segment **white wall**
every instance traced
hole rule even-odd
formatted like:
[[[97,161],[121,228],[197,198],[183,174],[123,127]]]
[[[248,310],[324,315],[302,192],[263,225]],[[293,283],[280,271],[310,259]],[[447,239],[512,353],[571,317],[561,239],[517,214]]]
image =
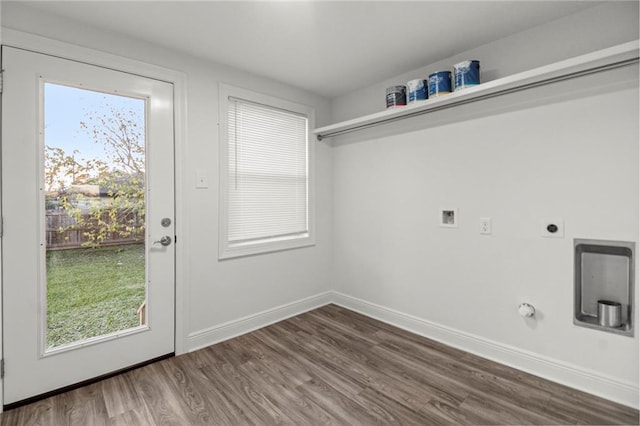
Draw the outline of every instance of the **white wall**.
[[[184,287],[186,300],[183,311],[189,340],[183,344],[185,350],[208,344],[254,325],[250,322],[239,329],[219,329],[223,324],[323,294],[329,288],[328,273],[330,268],[332,184],[330,150],[327,145],[318,145],[316,151],[317,243],[314,247],[222,261],[218,261],[218,83],[223,82],[315,107],[317,125],[327,124],[329,117],[329,104],[327,100],[292,87],[251,74],[99,30],[85,27],[58,17],[42,16],[32,10],[8,2],[3,8],[3,26],[44,36],[146,62],[186,73],[187,77],[187,144],[181,148],[183,155],[181,180],[183,184],[178,190],[183,201],[182,206],[184,235],[178,235],[178,253],[184,260]],[[195,169],[203,169],[209,174],[209,189],[195,189]],[[258,319],[256,324],[272,318],[265,316]],[[286,315],[286,311],[277,313],[273,319]]]
[[[436,113],[334,139],[334,286],[344,296],[345,303],[448,342],[525,369],[535,364],[539,374],[637,406],[638,376],[638,311],[636,307],[634,338],[573,326],[573,238],[638,241],[638,65]],[[436,71],[461,59],[478,59],[497,76],[638,38],[638,3],[607,5],[502,40],[422,69]],[[420,69],[332,101],[335,120],[384,109],[384,87],[420,75]],[[561,239],[541,238],[540,219],[557,216],[564,219],[565,237]],[[437,215],[439,207],[458,207],[460,224],[458,229],[439,228]],[[537,307],[536,321],[518,317],[517,304],[526,301]],[[479,235],[479,217],[492,217],[493,235]]]

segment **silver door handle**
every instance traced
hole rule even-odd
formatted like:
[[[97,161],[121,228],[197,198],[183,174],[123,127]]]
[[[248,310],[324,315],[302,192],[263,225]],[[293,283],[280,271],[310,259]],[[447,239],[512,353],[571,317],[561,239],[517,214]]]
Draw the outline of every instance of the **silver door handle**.
[[[171,244],[172,240],[173,239],[169,236],[164,236],[158,241],[154,241],[153,244],[160,244],[163,246],[167,246]]]

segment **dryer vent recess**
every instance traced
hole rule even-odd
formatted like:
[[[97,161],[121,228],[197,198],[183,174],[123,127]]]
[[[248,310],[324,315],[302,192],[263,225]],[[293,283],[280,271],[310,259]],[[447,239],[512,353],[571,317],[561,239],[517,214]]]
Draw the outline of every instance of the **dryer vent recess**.
[[[635,242],[574,239],[574,324],[607,332],[629,336],[633,336],[634,298],[635,287],[634,278],[634,262]]]

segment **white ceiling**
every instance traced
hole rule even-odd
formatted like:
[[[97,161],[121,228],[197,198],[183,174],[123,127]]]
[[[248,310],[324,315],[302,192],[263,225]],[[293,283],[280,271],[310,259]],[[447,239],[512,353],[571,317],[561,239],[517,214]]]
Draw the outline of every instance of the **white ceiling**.
[[[315,1],[231,2],[209,1],[55,1],[21,2],[13,7],[21,7],[25,4],[44,13],[57,15],[105,30],[112,31],[262,75],[328,97],[333,97],[426,65],[508,35],[594,6],[599,3],[583,1],[399,1]]]

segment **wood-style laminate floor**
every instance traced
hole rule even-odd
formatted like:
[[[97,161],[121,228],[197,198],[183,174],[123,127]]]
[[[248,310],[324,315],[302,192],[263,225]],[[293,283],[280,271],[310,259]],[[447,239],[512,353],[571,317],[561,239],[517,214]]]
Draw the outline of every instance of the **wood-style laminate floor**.
[[[432,341],[333,305],[328,305],[243,336],[188,354],[164,360],[100,382],[5,412],[0,417],[2,425],[262,425],[279,424],[306,425],[330,424],[349,425],[391,424],[411,425],[466,424],[638,424],[638,411],[536,377]]]

